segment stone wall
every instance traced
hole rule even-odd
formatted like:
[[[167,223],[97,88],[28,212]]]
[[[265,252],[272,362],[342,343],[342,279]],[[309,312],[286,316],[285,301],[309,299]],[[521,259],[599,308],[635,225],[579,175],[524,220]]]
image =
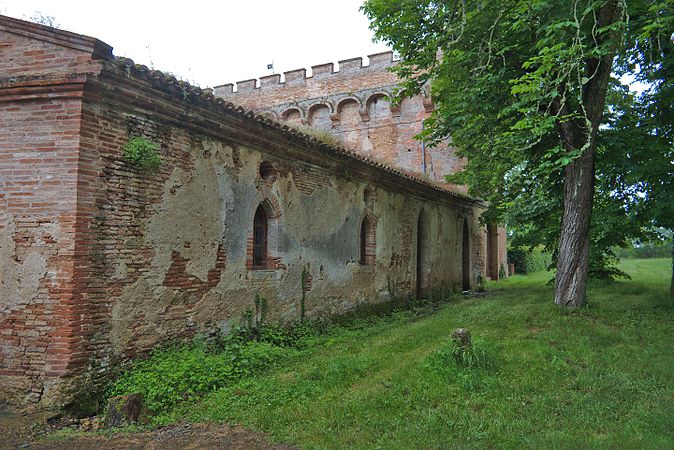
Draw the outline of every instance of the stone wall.
[[[394,297],[424,295],[439,287],[461,287],[463,271],[463,226],[469,227],[470,251],[466,256],[472,282],[486,270],[484,228],[477,222],[483,204],[343,149],[316,140],[128,60],[112,59],[110,48],[93,39],[0,17],[2,51],[21,56],[0,73],[0,146],[2,161],[0,168],[0,290],[0,371],[2,395],[16,402],[36,401],[57,406],[73,400],[77,388],[108,373],[111,367],[169,341],[188,338],[200,330],[230,330],[259,293],[268,300],[270,321],[296,321],[303,296],[310,318],[341,314],[363,303],[385,301]],[[142,171],[123,159],[124,144],[138,135],[159,145],[163,163],[158,171]],[[253,217],[260,206],[267,218],[267,255],[262,267],[252,262]],[[48,44],[65,53],[58,67],[72,67],[72,74],[46,67],[30,73],[35,47]],[[367,223],[367,257],[361,258],[361,224]],[[302,293],[302,273],[310,280]]]

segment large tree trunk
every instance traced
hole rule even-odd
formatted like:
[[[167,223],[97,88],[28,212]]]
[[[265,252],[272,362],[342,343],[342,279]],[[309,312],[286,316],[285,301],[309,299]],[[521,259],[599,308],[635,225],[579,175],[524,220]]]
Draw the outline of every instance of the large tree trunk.
[[[586,300],[586,288],[589,264],[590,228],[595,179],[594,162],[597,136],[604,110],[609,79],[614,55],[608,54],[598,58],[586,59],[586,75],[588,80],[582,89],[582,97],[584,120],[561,121],[557,124],[564,147],[571,153],[580,149],[584,149],[581,155],[566,166],[564,172],[564,208],[560,233],[555,290],[555,303],[566,307],[582,307]],[[599,10],[596,19],[597,30],[601,30],[606,26],[616,22],[621,17],[623,4],[618,0],[606,0]],[[560,105],[557,110],[562,118],[569,116],[568,104]],[[595,38],[597,42],[614,37],[612,33],[598,34]]]
[[[670,296],[674,298],[674,233],[672,236],[672,275],[670,287]]]
[[[594,191],[594,146],[590,147],[578,158],[566,166],[564,176],[564,208],[560,236],[555,291],[555,304],[570,307],[581,307],[585,302],[588,271],[590,238],[589,240],[590,224]]]

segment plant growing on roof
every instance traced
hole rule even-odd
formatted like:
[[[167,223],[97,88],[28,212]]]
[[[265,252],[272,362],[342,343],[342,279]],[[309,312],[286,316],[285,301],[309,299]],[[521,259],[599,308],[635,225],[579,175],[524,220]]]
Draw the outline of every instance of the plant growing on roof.
[[[132,137],[127,143],[124,148],[124,160],[130,164],[142,170],[151,169],[155,169],[161,166],[161,157],[158,151],[159,146],[145,138],[141,137]]]

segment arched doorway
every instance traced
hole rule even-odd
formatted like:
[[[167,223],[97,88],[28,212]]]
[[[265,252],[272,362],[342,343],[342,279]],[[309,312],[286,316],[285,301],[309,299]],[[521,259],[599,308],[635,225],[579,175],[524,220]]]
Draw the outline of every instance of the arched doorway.
[[[424,210],[422,210],[419,215],[417,225],[417,237],[416,280],[416,297],[419,299],[426,297],[428,293],[430,281],[430,238],[428,218]]]
[[[486,253],[487,257],[486,265],[487,269],[487,277],[492,280],[497,281],[499,277],[498,254],[498,228],[496,224],[487,224],[487,249]]]
[[[469,229],[467,219],[464,219],[462,237],[462,290],[465,291],[470,290],[471,279],[470,274],[470,246]]]

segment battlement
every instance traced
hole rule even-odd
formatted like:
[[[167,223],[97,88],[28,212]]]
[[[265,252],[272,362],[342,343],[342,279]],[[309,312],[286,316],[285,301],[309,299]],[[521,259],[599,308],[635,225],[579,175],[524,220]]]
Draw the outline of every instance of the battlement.
[[[311,66],[312,76],[307,76],[307,70],[303,68],[287,71],[283,73],[264,76],[258,79],[251,79],[239,81],[235,84],[231,83],[215,86],[214,95],[221,97],[228,97],[238,94],[245,94],[290,86],[299,86],[316,82],[329,81],[345,77],[368,76],[378,72],[389,74],[386,69],[394,65],[398,62],[391,51],[368,55],[368,64],[364,65],[362,57],[352,58],[338,61],[339,70],[335,70],[335,63],[328,63]],[[391,79],[395,79],[394,74]]]

